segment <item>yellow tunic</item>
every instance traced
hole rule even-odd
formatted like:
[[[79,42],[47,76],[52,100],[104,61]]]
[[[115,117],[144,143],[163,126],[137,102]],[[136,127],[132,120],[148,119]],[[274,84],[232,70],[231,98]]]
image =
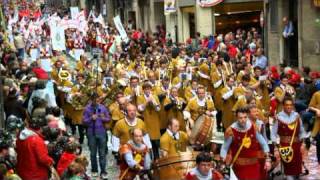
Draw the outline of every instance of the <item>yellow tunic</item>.
[[[140,105],[146,105],[145,109],[142,111],[141,112],[143,116],[147,131],[149,133],[150,137],[151,140],[155,140],[160,139],[160,124],[159,112],[157,112],[154,106],[146,103],[146,100],[144,94],[137,98],[137,100],[138,110]],[[158,105],[161,105],[157,96],[153,95],[153,97]],[[162,117],[161,120],[163,120]]]
[[[112,123],[110,120],[110,127],[112,127],[115,123],[121,119],[124,119],[125,117],[125,116],[124,112],[120,110],[119,104],[116,102],[112,103],[109,107],[109,111],[111,115]]]
[[[248,105],[246,98],[244,96],[240,96],[237,100],[232,109],[233,113],[234,112],[238,109],[240,108],[244,108],[247,104]],[[258,109],[262,110],[263,108],[263,107],[259,99],[258,98],[254,98],[256,99],[256,105]]]
[[[210,99],[206,99],[205,106],[200,106],[198,103],[198,98],[192,98],[188,103],[186,108],[184,109],[189,112],[190,112],[191,116],[191,119],[195,121],[196,120],[208,110],[209,111],[214,111],[215,109],[215,107],[213,101]]]
[[[172,108],[167,111],[165,111],[167,115],[166,123],[167,125],[169,120],[174,118],[178,120],[180,125],[180,130],[182,131],[186,131],[186,126],[182,111],[183,110],[178,108],[181,108],[176,106]],[[171,99],[167,97],[166,97],[164,101],[164,106],[168,106],[167,105],[172,103]],[[180,102],[185,102],[184,99],[179,97],[180,98],[178,98]]]
[[[143,130],[145,132],[147,132],[146,129],[145,123],[140,119],[136,118],[137,122],[136,125],[132,126],[129,125],[125,119],[122,119],[116,122],[115,126],[114,126],[112,134],[120,139],[120,144],[122,145],[126,143],[130,140],[130,135],[129,130],[133,128],[139,128]]]
[[[199,75],[199,84],[204,85],[202,86],[206,87],[208,92],[211,92],[211,86],[212,88],[211,84],[210,79],[208,79],[204,78]],[[204,63],[203,62],[200,66],[199,64],[199,72],[209,77],[210,77],[209,70],[210,72],[208,64]]]
[[[68,106],[68,108],[72,108],[68,111],[70,111],[70,117],[72,121],[72,124],[77,125],[81,125],[83,120],[83,117],[84,109],[77,109],[75,108],[70,104],[71,107]],[[72,93],[80,92],[80,90],[76,87],[78,86],[74,86],[72,89]],[[87,104],[84,104],[83,107],[84,108]],[[89,103],[89,98],[88,101]]]
[[[157,86],[154,91],[155,95],[160,96],[165,96],[160,103],[160,106],[159,117],[161,117],[160,126],[161,129],[165,129],[167,126],[168,121],[167,114],[167,113],[164,108],[164,100],[166,99],[167,93],[164,89],[158,86]]]
[[[185,152],[188,144],[188,137],[186,133],[181,131],[179,131],[179,140],[174,140],[174,138],[167,133],[169,132],[166,132],[161,136],[160,141],[160,149],[166,151],[168,154],[168,156],[175,155],[179,153],[180,152]]]
[[[131,98],[131,103],[135,105],[137,105],[137,96],[141,95],[142,94],[143,94],[142,88],[139,86],[138,87],[138,92],[136,92],[137,94],[134,93],[134,89],[131,87],[129,86],[125,88],[124,93],[125,96],[130,96]]]
[[[256,93],[262,98],[260,100],[263,107],[263,108],[266,112],[270,110],[270,99],[268,87],[268,84],[270,84],[270,81],[264,81],[260,86],[255,89]],[[249,84],[249,85],[253,85],[253,84],[257,83],[258,80],[254,79],[256,78],[251,78],[251,80]]]
[[[184,92],[184,96],[183,96],[186,100],[188,102],[197,95],[195,91],[193,91],[191,86],[187,86],[189,87],[185,88]]]
[[[277,113],[281,112],[283,107],[282,105],[282,101],[285,94],[285,91],[280,87],[276,87],[274,91],[274,95],[278,102],[277,109],[276,108],[276,113]]]
[[[320,91],[318,91],[314,93],[309,104],[309,107],[311,107],[315,108],[320,109]],[[313,127],[312,133],[312,137],[314,137],[319,133],[320,127],[320,118],[318,117],[317,116],[315,123]]]
[[[82,61],[78,61],[76,65],[76,69],[78,72],[79,73],[83,73],[85,69],[85,63],[84,65]]]
[[[234,95],[233,95],[226,100],[221,100],[223,101],[222,112],[222,122],[224,126],[224,128],[228,128],[235,120],[234,113],[233,115],[232,109],[235,103],[236,103],[236,99]],[[224,87],[221,91],[221,97],[230,90],[226,87]]]
[[[56,68],[52,68],[54,69],[51,71],[51,77],[54,81],[58,82],[59,80],[58,74],[58,70]]]
[[[180,76],[176,76],[172,81],[172,85],[173,87],[177,87],[178,88],[179,86],[179,91],[178,89],[179,95],[180,97],[184,97],[184,92],[185,94],[184,90],[188,87],[184,87],[183,83],[184,84],[183,82],[182,84],[182,78],[181,80]]]
[[[213,94],[215,107],[219,110],[222,110],[223,103],[222,99],[221,95],[222,97],[221,90],[222,90],[224,86],[224,82],[222,82],[226,80],[223,80],[222,76],[226,77],[225,73],[224,72],[223,70],[222,72],[223,74],[222,75],[217,71],[216,71],[211,74],[211,78],[212,84],[214,84],[220,81],[221,79],[221,85],[219,87],[215,88],[214,89]]]
[[[235,98],[239,98],[239,96],[244,96],[246,91],[246,88],[241,85],[241,86],[236,87],[234,90],[234,96]]]

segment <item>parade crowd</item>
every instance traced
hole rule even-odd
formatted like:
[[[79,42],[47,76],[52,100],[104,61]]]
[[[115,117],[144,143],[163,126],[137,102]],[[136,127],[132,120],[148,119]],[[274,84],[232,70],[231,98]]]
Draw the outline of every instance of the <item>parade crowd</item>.
[[[241,29],[224,34],[205,36],[199,33],[182,43],[175,43],[163,26],[157,26],[155,33],[149,33],[135,28],[131,20],[124,24],[128,39],[122,39],[113,23],[105,24],[97,20],[98,14],[90,13],[86,18],[86,27],[84,31],[74,28],[65,28],[65,38],[66,50],[61,51],[53,49],[49,22],[40,20],[44,16],[54,16],[63,19],[70,19],[70,12],[58,13],[53,10],[36,16],[19,16],[17,21],[0,30],[1,76],[5,129],[0,130],[0,179],[44,180],[49,179],[68,179],[75,180],[96,178],[107,179],[107,154],[111,153],[116,159],[120,170],[119,179],[128,180],[138,177],[142,179],[184,179],[188,180],[203,179],[229,179],[234,175],[241,180],[259,180],[285,177],[289,180],[298,179],[303,173],[303,162],[311,145],[316,145],[318,162],[320,163],[320,80],[320,74],[309,67],[298,69],[282,64],[270,66],[270,60],[265,56],[261,33],[257,28]],[[168,157],[177,157],[185,153],[191,154],[193,163],[186,168],[184,172],[161,171],[164,165],[158,165]],[[90,152],[90,157],[83,156],[82,147],[88,145]],[[50,59],[51,68],[43,68],[42,59]],[[6,15],[8,23],[15,16],[12,12]],[[72,53],[78,51],[85,52],[75,59]],[[107,142],[111,142],[112,146],[108,147]]]

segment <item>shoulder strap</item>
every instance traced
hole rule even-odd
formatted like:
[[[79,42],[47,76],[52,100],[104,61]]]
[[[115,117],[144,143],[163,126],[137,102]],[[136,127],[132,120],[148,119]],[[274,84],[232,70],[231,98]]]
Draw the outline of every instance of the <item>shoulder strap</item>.
[[[294,136],[295,136],[298,124],[299,118],[297,118],[295,124],[294,131],[292,135],[290,143],[290,146],[291,148],[294,140]]]
[[[242,140],[241,146],[240,147],[237,151],[235,156],[234,157],[232,161],[231,166],[232,167],[234,163],[235,163],[238,158],[238,156],[239,156],[241,151],[242,151],[244,144],[244,143],[243,139],[246,138],[247,136],[248,131],[247,131],[244,137]]]

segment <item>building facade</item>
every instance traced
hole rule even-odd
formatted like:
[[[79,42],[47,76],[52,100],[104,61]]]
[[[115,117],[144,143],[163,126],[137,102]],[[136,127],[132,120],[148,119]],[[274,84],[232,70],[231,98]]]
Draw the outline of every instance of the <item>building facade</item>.
[[[269,0],[265,1],[265,5],[267,17],[267,40],[266,44],[267,54],[270,60],[270,64],[275,65],[282,63],[297,67],[310,66],[312,70],[320,70],[320,65],[319,61],[320,55],[320,36],[319,32],[320,28],[319,20],[320,16],[320,7],[317,6],[317,2],[320,4],[319,0]],[[284,38],[283,34],[285,27],[283,20],[285,16],[293,26],[293,35],[290,40]]]
[[[166,16],[166,20],[167,30],[169,33],[177,36],[177,42],[185,42],[187,38],[192,38],[195,36],[196,32],[200,32],[201,36],[206,36],[214,34],[227,33],[225,32],[235,31],[235,29],[233,28],[240,27],[244,28],[249,27],[260,27],[259,18],[260,20],[260,15],[264,8],[263,0],[230,0],[216,1],[221,2],[214,6],[208,7],[202,7],[194,0],[176,0],[177,8],[177,13],[173,13]]]

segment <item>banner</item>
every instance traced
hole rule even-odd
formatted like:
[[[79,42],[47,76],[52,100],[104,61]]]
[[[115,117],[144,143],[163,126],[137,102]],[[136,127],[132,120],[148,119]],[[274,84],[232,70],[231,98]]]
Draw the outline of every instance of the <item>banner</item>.
[[[175,1],[176,0],[165,0],[164,3],[164,14],[167,15],[171,13],[172,13],[176,12]]]
[[[126,42],[128,42],[128,40],[129,40],[126,32],[121,22],[120,17],[121,16],[117,16],[115,17],[114,18],[114,23],[119,33],[122,40]]]
[[[71,18],[74,19],[76,19],[78,16],[79,12],[79,8],[77,7],[70,7]]]
[[[55,26],[51,26],[50,31],[51,29],[51,36],[52,46],[53,50],[59,51],[66,50],[65,41],[65,36],[64,29],[63,27]]]
[[[198,3],[200,7],[211,7],[216,5],[224,1],[222,0],[197,0],[197,4]]]

